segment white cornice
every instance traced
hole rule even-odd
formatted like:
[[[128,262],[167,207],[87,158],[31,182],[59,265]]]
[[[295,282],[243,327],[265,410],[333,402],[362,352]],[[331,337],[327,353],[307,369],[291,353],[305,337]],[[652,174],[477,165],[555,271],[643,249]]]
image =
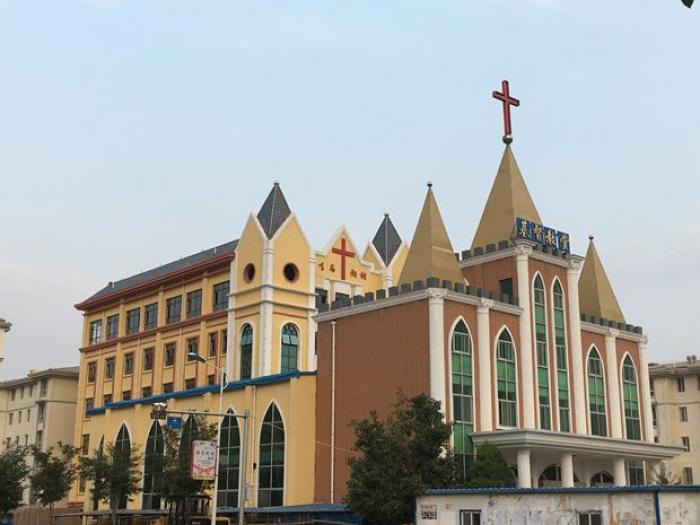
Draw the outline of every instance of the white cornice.
[[[551,450],[556,449],[573,453],[618,457],[639,458],[654,460],[671,459],[683,451],[682,447],[638,441],[571,433],[537,430],[511,429],[472,433],[471,437],[476,445],[487,441],[495,446],[507,448],[541,448]]]
[[[444,299],[477,307],[481,304],[481,298],[452,291],[441,288],[426,288],[381,299],[377,299],[356,305],[347,306],[333,310],[326,311],[315,316],[316,322],[322,322],[343,317],[364,313],[380,309],[431,298],[432,297],[444,297]],[[519,316],[522,312],[522,308],[517,306],[507,304],[491,300],[493,303],[490,308],[497,311]]]
[[[618,329],[614,327],[610,327],[588,322],[581,321],[581,330],[598,334],[608,337],[612,337],[635,342],[647,342],[647,336],[643,334],[638,334]]]
[[[497,250],[493,252],[471,257],[465,260],[460,261],[460,267],[463,268],[486,263],[510,257],[513,257],[521,253],[518,247],[511,246],[505,249]],[[568,268],[576,265],[580,265],[584,258],[578,255],[570,254],[565,258],[559,256],[536,250],[528,250],[528,255],[536,260],[550,263],[561,267]]]

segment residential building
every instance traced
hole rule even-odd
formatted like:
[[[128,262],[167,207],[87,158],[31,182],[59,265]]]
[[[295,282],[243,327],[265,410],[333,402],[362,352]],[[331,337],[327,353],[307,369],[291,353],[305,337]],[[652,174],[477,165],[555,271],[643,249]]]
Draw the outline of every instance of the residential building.
[[[43,451],[60,442],[70,444],[73,440],[75,420],[79,367],[66,367],[41,370],[31,370],[26,377],[7,381],[0,383],[0,443],[3,450],[13,446],[39,445]],[[28,488],[24,492],[23,502],[28,504],[30,497],[30,492]]]
[[[685,484],[699,483],[700,473],[700,363],[695,355],[690,355],[686,361],[661,364],[652,363],[649,367],[655,438],[658,442],[674,444],[683,448],[682,452],[672,459],[666,462],[666,475]]]

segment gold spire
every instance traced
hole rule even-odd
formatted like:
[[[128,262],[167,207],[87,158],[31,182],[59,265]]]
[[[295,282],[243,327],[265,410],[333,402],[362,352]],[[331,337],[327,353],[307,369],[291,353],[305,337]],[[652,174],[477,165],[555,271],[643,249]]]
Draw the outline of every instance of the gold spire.
[[[472,247],[483,247],[489,244],[496,244],[500,241],[511,239],[517,217],[543,224],[530,195],[509,144],[507,145],[504,152],[496,177],[493,184],[478,227],[472,243]]]
[[[401,275],[399,284],[408,283],[418,280],[423,280],[429,277],[433,277],[458,283],[463,283],[464,281],[432,190],[432,184],[428,182],[428,190],[419,219]]]
[[[579,280],[579,300],[581,313],[624,323],[626,322],[609,280],[599,257],[591,236],[582,271]]]

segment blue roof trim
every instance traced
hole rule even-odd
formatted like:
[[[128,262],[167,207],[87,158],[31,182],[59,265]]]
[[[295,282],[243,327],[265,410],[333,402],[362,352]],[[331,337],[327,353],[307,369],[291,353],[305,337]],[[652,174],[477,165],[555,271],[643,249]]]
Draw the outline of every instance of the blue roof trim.
[[[314,512],[349,512],[345,505],[340,504],[320,503],[314,504],[277,507],[245,507],[245,513],[264,513],[268,514],[283,513]],[[238,507],[218,507],[217,512],[228,514],[231,513],[238,512]]]
[[[641,492],[645,493],[666,492],[700,492],[700,485],[639,485],[641,486],[586,487],[557,487],[535,488],[465,488],[427,489],[423,495],[431,496],[436,495],[473,495],[496,494],[537,494],[550,493],[554,494],[561,493],[626,493]]]
[[[109,403],[104,406],[91,409],[86,412],[87,416],[103,414],[108,409],[112,410],[126,408],[134,406],[138,404],[151,404],[168,400],[198,396],[208,393],[218,393],[220,388],[219,385],[207,385],[207,386],[195,388],[187,390],[182,390],[166,394],[160,394],[147,397]],[[259,386],[278,383],[287,381],[301,377],[311,376],[315,376],[316,372],[293,371],[285,373],[269,375],[256,378],[232,382],[225,387],[225,392],[242,389],[248,386]]]

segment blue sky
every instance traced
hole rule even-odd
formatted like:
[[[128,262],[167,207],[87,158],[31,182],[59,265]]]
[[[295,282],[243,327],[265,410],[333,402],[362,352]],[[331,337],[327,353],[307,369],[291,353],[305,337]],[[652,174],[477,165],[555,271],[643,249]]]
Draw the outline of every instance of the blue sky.
[[[385,211],[390,213],[401,235],[410,241],[427,181],[431,180],[456,251],[468,247],[502,154],[500,105],[489,96],[505,77],[522,104],[514,113],[515,153],[544,223],[571,233],[574,251],[585,253],[587,234],[593,234],[627,319],[649,332],[651,360],[681,359],[698,349],[692,331],[698,317],[700,234],[698,140],[700,136],[700,9],[686,10],[679,0],[643,0],[632,2],[543,0],[244,2],[0,0],[0,316],[12,321],[3,378],[23,375],[30,368],[77,364],[82,318],[72,305],[114,280],[237,237],[250,211],[257,211],[274,180],[279,180],[312,243],[321,248],[338,225],[345,224],[361,246],[371,238]]]

